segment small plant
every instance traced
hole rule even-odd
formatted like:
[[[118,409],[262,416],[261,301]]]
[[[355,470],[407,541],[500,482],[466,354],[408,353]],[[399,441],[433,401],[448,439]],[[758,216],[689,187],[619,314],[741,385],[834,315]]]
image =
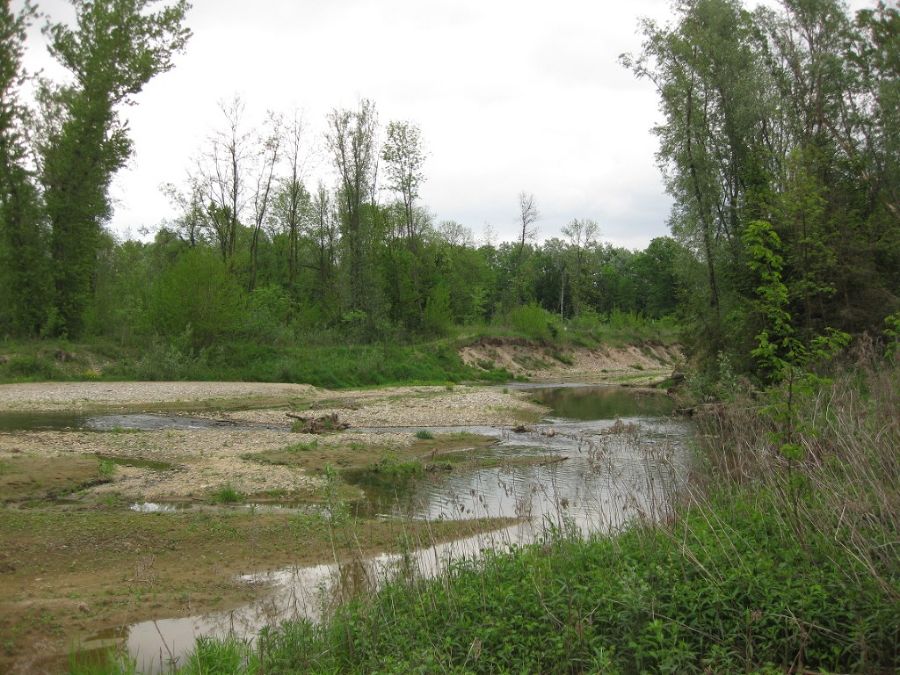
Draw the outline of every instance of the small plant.
[[[319,441],[315,440],[310,442],[293,444],[285,448],[285,451],[290,452],[307,452],[318,448],[318,442]]]
[[[415,433],[415,438],[422,440],[429,440],[434,439],[434,434],[427,430],[420,430]]]
[[[560,351],[553,351],[551,354],[552,358],[566,365],[570,366],[574,366],[574,358],[569,354],[564,353]]]
[[[99,472],[101,476],[105,478],[109,478],[113,476],[116,471],[116,465],[113,461],[106,459],[101,459],[99,462]]]
[[[229,484],[222,487],[220,489],[213,493],[212,499],[214,503],[227,504],[239,503],[244,500],[244,496]]]

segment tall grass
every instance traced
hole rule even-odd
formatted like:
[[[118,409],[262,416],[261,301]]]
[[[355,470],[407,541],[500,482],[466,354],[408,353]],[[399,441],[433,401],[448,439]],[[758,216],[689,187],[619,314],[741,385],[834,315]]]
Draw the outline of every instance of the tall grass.
[[[841,570],[850,581],[862,583],[864,575],[899,602],[900,560],[900,451],[900,369],[896,363],[884,362],[864,342],[852,367],[841,368],[828,379],[816,378],[812,386],[783,386],[769,393],[767,402],[739,399],[700,421],[708,470],[700,474],[711,482],[726,479],[728,485],[760,495],[757,507],[779,523],[796,545],[810,552],[813,541],[827,561],[853,561]],[[792,441],[801,449],[797,457],[784,455],[773,440],[783,436],[786,424],[794,431]]]

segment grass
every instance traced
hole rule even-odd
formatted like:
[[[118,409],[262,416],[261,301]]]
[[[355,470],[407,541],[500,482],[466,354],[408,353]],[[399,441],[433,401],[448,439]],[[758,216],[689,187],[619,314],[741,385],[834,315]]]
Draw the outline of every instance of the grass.
[[[223,504],[233,504],[242,502],[245,498],[243,494],[239,492],[231,485],[226,485],[213,492],[211,498],[214,503]]]
[[[111,478],[115,474],[116,470],[116,464],[110,460],[104,459],[99,459],[99,466],[98,470],[100,475],[105,478]]]
[[[21,454],[14,454],[4,460],[0,472],[0,502],[31,502],[43,499],[54,499],[107,480],[115,467],[92,456],[37,457]]]
[[[329,466],[338,469],[362,469],[377,465],[384,460],[407,462],[430,460],[440,456],[465,450],[477,450],[486,448],[497,442],[494,438],[466,433],[435,434],[425,431],[430,436],[423,438],[417,433],[412,436],[416,439],[407,445],[381,445],[360,443],[342,436],[333,437],[329,442],[312,441],[308,443],[292,444],[279,449],[246,454],[242,458],[263,463],[296,467],[312,473],[324,473]]]
[[[443,384],[467,381],[504,382],[515,378],[487,358],[472,367],[461,362],[458,349],[480,338],[516,338],[554,347],[549,354],[559,362],[570,364],[563,348],[610,346],[650,343],[670,345],[678,342],[678,327],[670,320],[650,320],[634,315],[613,312],[608,316],[587,314],[565,322],[537,307],[524,307],[494,323],[455,327],[449,337],[403,344],[392,341],[371,344],[335,343],[322,344],[309,339],[267,343],[237,338],[202,350],[187,350],[177,344],[151,340],[126,346],[102,338],[74,344],[60,339],[25,342],[0,341],[0,382],[61,381],[88,381],[169,380],[293,382],[334,389],[400,384]],[[537,367],[544,362],[536,358],[528,367]]]
[[[564,537],[508,555],[494,555],[477,564],[460,564],[444,580],[391,584],[371,602],[352,602],[322,627],[299,622],[271,628],[260,636],[258,649],[243,648],[248,656],[240,672],[290,673],[296,672],[727,672],[804,667],[854,671],[892,666],[897,610],[871,580],[859,587],[827,564],[810,568],[803,552],[788,544],[791,532],[774,530],[754,512],[752,502],[727,502],[710,510],[689,512],[669,531],[639,527],[617,538],[582,541]]]

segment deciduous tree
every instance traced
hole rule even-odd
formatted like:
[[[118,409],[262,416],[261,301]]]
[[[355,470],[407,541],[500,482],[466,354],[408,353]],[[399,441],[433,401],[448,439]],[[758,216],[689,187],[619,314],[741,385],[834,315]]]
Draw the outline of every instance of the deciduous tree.
[[[189,4],[184,0],[160,7],[156,0],[71,0],[76,14],[75,26],[52,22],[46,28],[52,55],[72,74],[73,83],[45,93],[45,98],[55,103],[49,109],[62,115],[48,125],[49,133],[41,147],[45,206],[52,230],[51,247],[55,285],[56,332],[74,337],[81,333],[84,309],[90,295],[101,227],[112,211],[107,192],[112,178],[131,154],[132,146],[119,112],[153,77],[172,68],[172,56],[183,49],[191,33],[183,24]]]

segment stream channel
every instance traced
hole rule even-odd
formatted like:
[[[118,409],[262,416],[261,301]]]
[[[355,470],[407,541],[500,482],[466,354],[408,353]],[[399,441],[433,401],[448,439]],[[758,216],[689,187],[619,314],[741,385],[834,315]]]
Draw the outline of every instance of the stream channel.
[[[518,517],[514,526],[401,554],[386,554],[342,562],[243,575],[242,582],[269,586],[256,602],[233,610],[183,618],[151,620],[94,635],[81,642],[83,651],[125,646],[141,672],[167,671],[172,663],[183,664],[199,636],[233,636],[252,639],[263,626],[298,617],[318,621],[349,597],[372,592],[397,574],[432,577],[446,570],[451,561],[476,558],[487,550],[501,551],[540,540],[555,531],[577,531],[584,535],[612,533],[634,518],[661,518],[667,514],[675,491],[687,480],[690,457],[691,422],[673,416],[672,400],[660,394],[615,386],[517,384],[509,387],[527,390],[538,401],[552,409],[550,415],[521,433],[498,427],[424,428],[433,433],[465,431],[495,437],[499,442],[477,456],[494,460],[489,467],[431,473],[398,487],[359,483],[366,494],[366,514],[386,518],[462,519],[485,517]],[[88,422],[92,425],[127,426],[132,420],[121,419]]]

